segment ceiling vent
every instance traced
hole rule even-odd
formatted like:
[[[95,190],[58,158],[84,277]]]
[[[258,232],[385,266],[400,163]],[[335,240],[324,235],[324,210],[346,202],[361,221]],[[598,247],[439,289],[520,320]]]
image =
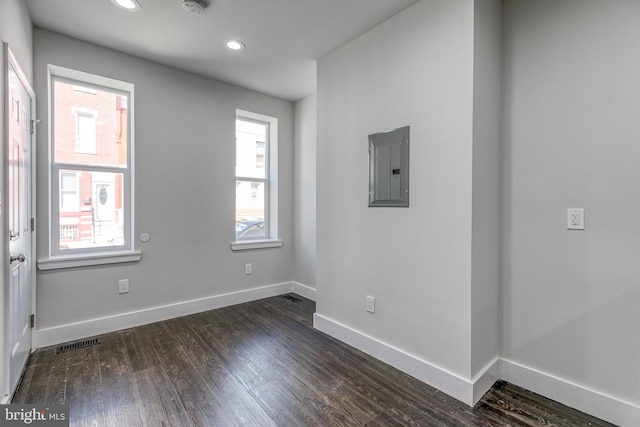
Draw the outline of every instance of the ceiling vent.
[[[198,15],[205,11],[206,5],[202,0],[183,0],[182,5],[183,9],[188,13]]]

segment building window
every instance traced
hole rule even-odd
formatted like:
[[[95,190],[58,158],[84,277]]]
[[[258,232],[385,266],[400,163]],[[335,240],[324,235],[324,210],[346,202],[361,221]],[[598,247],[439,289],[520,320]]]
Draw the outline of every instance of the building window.
[[[277,170],[276,160],[277,136],[277,119],[244,111],[238,111],[236,119],[236,192],[235,233],[236,241],[245,240],[277,239],[277,204],[275,198],[278,192],[275,186]]]
[[[78,177],[77,172],[60,172],[60,211],[77,211],[79,208]]]
[[[251,186],[250,198],[253,203],[256,203],[258,200],[258,196],[260,192],[260,189],[264,187],[264,183],[259,183],[253,182],[252,181]],[[264,201],[264,197],[259,200]],[[264,190],[262,193],[264,194]]]
[[[95,114],[87,112],[76,112],[76,140],[75,153],[96,154],[96,119]]]
[[[61,241],[72,241],[77,240],[79,236],[78,233],[78,225],[61,225],[60,228],[60,237]]]
[[[265,142],[256,141],[256,168],[264,168],[265,166]]]
[[[133,231],[132,210],[132,182],[133,178],[131,156],[133,143],[131,131],[132,127],[133,85],[127,83],[62,68],[50,66],[51,128],[50,153],[51,171],[50,252],[52,256],[119,253],[133,251],[132,236]]]

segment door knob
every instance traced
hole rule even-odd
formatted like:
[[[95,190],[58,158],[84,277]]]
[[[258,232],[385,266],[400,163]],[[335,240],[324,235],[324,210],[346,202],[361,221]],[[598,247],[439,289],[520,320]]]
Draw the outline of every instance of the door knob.
[[[27,258],[25,254],[21,254],[17,256],[10,256],[10,263],[12,263],[15,261],[24,262],[26,259]]]

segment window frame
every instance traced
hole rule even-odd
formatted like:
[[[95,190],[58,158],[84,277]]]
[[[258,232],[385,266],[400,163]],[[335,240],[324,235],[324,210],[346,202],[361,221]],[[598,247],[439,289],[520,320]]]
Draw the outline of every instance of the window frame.
[[[266,236],[262,237],[250,237],[235,239],[231,244],[231,249],[235,251],[240,250],[276,247],[282,246],[282,241],[278,236],[278,123],[278,119],[274,117],[239,109],[237,108],[234,123],[234,136],[236,131],[235,126],[235,120],[240,120],[258,123],[267,125],[267,131],[264,154],[265,160],[265,178],[256,178],[239,176],[234,173],[235,182],[241,181],[250,182],[264,182],[265,214],[264,220]],[[236,207],[234,201],[234,226],[235,224],[235,211]],[[234,142],[234,154],[238,148]]]
[[[134,248],[134,152],[134,128],[135,124],[134,101],[134,84],[49,64],[48,69],[48,115],[49,119],[48,136],[48,171],[49,205],[48,213],[49,233],[48,258],[38,260],[38,268],[43,270],[136,261],[141,258],[141,253]],[[91,89],[107,91],[127,97],[127,166],[106,166],[91,164],[55,163],[55,118],[54,83],[58,81],[65,82],[75,86]],[[122,192],[123,200],[124,241],[122,245],[106,246],[87,248],[60,249],[61,234],[60,223],[61,171],[90,172],[102,172],[123,174]],[[80,108],[73,113],[91,113],[86,109]]]

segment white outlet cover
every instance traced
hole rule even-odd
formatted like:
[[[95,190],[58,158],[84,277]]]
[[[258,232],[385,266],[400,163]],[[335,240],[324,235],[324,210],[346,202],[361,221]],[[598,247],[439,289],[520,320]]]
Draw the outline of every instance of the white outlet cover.
[[[585,230],[585,214],[583,208],[568,208],[567,211],[567,230]]]

